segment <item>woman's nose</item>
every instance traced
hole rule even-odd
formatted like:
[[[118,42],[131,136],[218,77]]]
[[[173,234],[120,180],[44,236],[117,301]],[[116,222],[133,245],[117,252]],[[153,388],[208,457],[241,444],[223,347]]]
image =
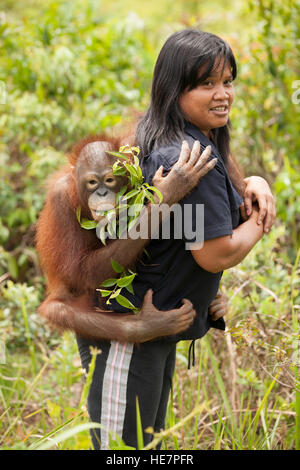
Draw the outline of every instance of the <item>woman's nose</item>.
[[[214,99],[218,100],[222,99],[226,98],[225,99],[229,97],[229,93],[227,89],[222,85],[220,85],[215,89],[214,98]]]

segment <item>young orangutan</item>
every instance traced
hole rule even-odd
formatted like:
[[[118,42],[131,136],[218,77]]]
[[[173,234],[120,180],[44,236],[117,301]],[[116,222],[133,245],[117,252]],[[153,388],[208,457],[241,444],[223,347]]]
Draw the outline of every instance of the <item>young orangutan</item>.
[[[68,329],[85,338],[123,341],[130,342],[144,342],[157,337],[178,333],[188,328],[194,320],[195,312],[189,299],[183,299],[181,308],[162,312],[156,309],[152,302],[152,290],[147,292],[141,310],[137,315],[109,312],[94,306],[95,290],[106,279],[115,276],[111,264],[111,257],[126,269],[133,263],[149,241],[141,238],[135,239],[123,239],[111,240],[105,247],[97,237],[95,230],[84,230],[77,221],[76,210],[80,206],[82,216],[90,219],[99,220],[99,214],[109,205],[115,204],[115,198],[120,188],[128,183],[126,177],[113,175],[112,164],[117,160],[106,151],[118,151],[121,144],[121,139],[112,139],[105,136],[93,136],[79,142],[69,156],[70,164],[57,173],[51,180],[46,202],[37,224],[36,246],[48,283],[48,296],[39,308],[39,312],[53,325],[63,330]],[[153,184],[162,194],[164,203],[170,206],[179,201],[193,189],[204,175],[214,167],[216,159],[209,160],[210,149],[206,149],[200,156],[200,146],[195,145],[191,151],[184,141],[179,159],[167,176],[163,176],[161,166],[153,178]],[[150,222],[150,204],[142,216]]]

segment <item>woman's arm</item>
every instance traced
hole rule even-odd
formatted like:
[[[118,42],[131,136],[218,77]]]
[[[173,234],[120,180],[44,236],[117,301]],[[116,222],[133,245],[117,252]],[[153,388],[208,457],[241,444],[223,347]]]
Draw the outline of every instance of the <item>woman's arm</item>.
[[[257,218],[257,222],[259,225],[263,221],[264,232],[268,233],[274,222],[276,215],[276,210],[273,196],[270,188],[267,182],[264,178],[257,176],[252,176],[244,179],[246,186],[244,194],[244,203],[247,216],[251,216],[253,202],[257,202],[259,208],[259,212]]]
[[[253,247],[262,237],[264,233],[263,224],[257,225],[257,219],[259,212],[257,208],[253,206],[252,213],[248,220],[234,229],[232,235],[228,235],[205,241],[201,249],[191,251],[194,258],[198,265],[209,272],[216,273],[234,266],[238,264],[243,260]]]

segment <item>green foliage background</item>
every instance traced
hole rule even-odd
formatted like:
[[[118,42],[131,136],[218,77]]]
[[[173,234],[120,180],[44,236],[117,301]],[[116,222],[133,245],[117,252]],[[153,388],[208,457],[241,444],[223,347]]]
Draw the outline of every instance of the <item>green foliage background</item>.
[[[231,300],[231,311],[227,323],[230,333],[226,340],[215,332],[208,334],[212,350],[199,346],[199,384],[185,369],[185,342],[179,345],[174,403],[169,412],[169,425],[185,417],[199,400],[205,401],[213,393],[213,402],[206,428],[201,429],[201,419],[196,415],[191,433],[183,424],[178,438],[175,432],[164,441],[169,448],[256,448],[300,448],[299,418],[300,414],[298,373],[299,311],[297,258],[299,227],[300,190],[299,165],[300,137],[299,4],[294,0],[233,1],[211,0],[177,0],[109,2],[68,0],[22,1],[2,0],[0,7],[0,316],[1,339],[6,345],[7,364],[1,365],[0,422],[5,434],[4,446],[21,449],[34,439],[28,435],[45,435],[54,427],[74,416],[76,406],[70,390],[82,383],[71,335],[62,338],[46,329],[35,311],[44,296],[44,281],[32,241],[33,228],[43,204],[46,177],[65,161],[66,150],[81,136],[123,126],[147,106],[153,69],[157,54],[166,37],[174,31],[189,26],[198,27],[219,34],[231,44],[238,61],[238,76],[236,82],[236,97],[232,111],[232,142],[234,153],[247,175],[258,174],[266,178],[272,186],[276,198],[278,218],[272,232],[261,241],[242,264],[225,274],[223,285]],[[276,368],[280,371],[268,400],[273,414],[262,415],[253,435],[245,432],[249,410],[260,403],[275,376]],[[65,440],[61,448],[88,448],[88,432]],[[51,371],[34,392],[26,387],[44,365],[46,358]],[[228,395],[230,428],[224,425],[223,412],[224,393]],[[23,415],[27,407],[41,418],[27,422]],[[237,407],[241,421],[238,425],[230,412]],[[57,383],[59,397],[54,395],[51,380]],[[20,405],[24,390],[29,393],[27,401]],[[64,366],[59,373],[55,367],[60,359]],[[206,376],[212,363],[215,376]],[[194,390],[183,397],[181,390]],[[212,416],[217,417],[217,425],[212,424]],[[37,412],[36,403],[42,404]]]

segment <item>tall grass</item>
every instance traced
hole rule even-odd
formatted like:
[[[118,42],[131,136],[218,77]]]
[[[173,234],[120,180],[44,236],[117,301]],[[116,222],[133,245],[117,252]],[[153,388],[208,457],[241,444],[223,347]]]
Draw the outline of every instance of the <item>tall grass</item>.
[[[296,407],[282,400],[281,385],[277,381],[281,371],[277,372],[273,380],[266,376],[259,391],[250,383],[246,388],[242,383],[230,384],[238,388],[238,401],[232,402],[231,387],[225,382],[223,373],[225,365],[213,352],[213,344],[223,340],[218,333],[213,333],[198,344],[196,350],[199,359],[194,369],[187,371],[185,362],[179,356],[187,353],[188,344],[180,343],[176,370],[165,430],[154,435],[153,441],[144,448],[142,437],[142,423],[137,412],[137,427],[139,439],[139,448],[147,450],[154,449],[158,443],[162,443],[162,449],[174,450],[193,449],[230,449],[243,450],[296,448],[298,435],[296,424]],[[89,430],[100,426],[89,422],[85,407],[88,391],[92,377],[95,354],[82,390],[77,393],[77,407],[71,408],[65,389],[65,384],[60,384],[61,390],[55,389],[54,383],[57,379],[56,360],[59,349],[46,359],[36,376],[30,376],[25,379],[19,374],[15,377],[1,377],[2,406],[4,410],[0,416],[2,448],[27,449],[90,449]],[[42,393],[46,398],[65,397],[65,402],[61,401],[59,406],[60,424],[58,424],[58,417],[47,404],[47,400],[38,403],[41,407],[35,406]],[[76,351],[69,354],[68,360],[70,368],[76,359]],[[119,438],[112,448],[117,449],[127,448]],[[65,340],[70,345],[73,339],[65,334]],[[38,408],[29,414],[30,405]],[[74,373],[71,373],[70,382],[74,381]],[[4,383],[10,383],[14,385],[5,387]],[[82,383],[77,374],[78,383]]]
[[[283,272],[279,268],[282,262],[275,259],[271,260],[272,272],[278,276],[276,286],[272,291],[264,272],[269,272],[269,264],[260,270],[260,277],[254,277],[257,267],[251,263],[266,250],[266,245],[275,243],[270,238],[242,266],[225,274],[224,287],[231,301],[230,313],[227,319],[227,329],[225,333],[213,329],[203,338],[196,342],[196,364],[191,370],[187,370],[188,342],[180,342],[177,347],[176,369],[168,408],[165,431],[154,435],[153,441],[145,447],[142,438],[142,423],[137,412],[139,448],[152,449],[161,442],[161,449],[175,450],[188,449],[225,449],[244,450],[299,449],[299,426],[300,418],[299,395],[299,304],[297,300],[297,284],[299,253],[293,266]],[[84,381],[75,341],[72,334],[66,332],[55,349],[33,342],[24,304],[23,318],[28,334],[27,351],[7,354],[7,364],[0,365],[0,423],[2,448],[17,449],[87,449],[91,447],[89,430],[98,426],[89,422],[86,403],[95,363],[97,351],[92,351],[92,362]],[[113,435],[112,449],[129,449],[120,439]]]

